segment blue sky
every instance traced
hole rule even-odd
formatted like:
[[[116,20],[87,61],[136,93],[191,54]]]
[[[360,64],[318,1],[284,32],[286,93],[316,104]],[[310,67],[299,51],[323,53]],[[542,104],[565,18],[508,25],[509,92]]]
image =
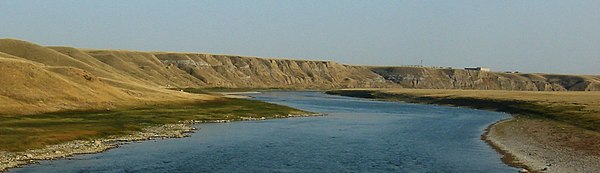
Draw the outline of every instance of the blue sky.
[[[380,65],[414,65],[423,59],[424,65],[461,67],[470,66],[486,66],[498,71],[511,70],[527,72],[585,74],[600,74],[600,1],[524,0],[478,1],[405,1],[301,0],[219,0],[211,1],[185,0],[157,1],[63,0],[0,0],[0,37],[21,39],[45,45],[61,45],[84,48],[121,49],[150,51],[200,52],[268,57],[284,57],[302,59],[331,60],[347,64]]]

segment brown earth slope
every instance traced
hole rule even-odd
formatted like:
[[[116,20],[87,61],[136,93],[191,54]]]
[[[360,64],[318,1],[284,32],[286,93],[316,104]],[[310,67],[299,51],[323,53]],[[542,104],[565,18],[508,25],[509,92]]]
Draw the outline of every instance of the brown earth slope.
[[[0,43],[0,114],[28,114],[77,109],[109,109],[119,105],[142,104],[148,102],[170,101],[195,99],[202,100],[213,99],[214,96],[185,94],[185,93],[162,89],[136,82],[131,77],[123,76],[111,69],[89,64],[44,47],[22,41],[2,39]]]

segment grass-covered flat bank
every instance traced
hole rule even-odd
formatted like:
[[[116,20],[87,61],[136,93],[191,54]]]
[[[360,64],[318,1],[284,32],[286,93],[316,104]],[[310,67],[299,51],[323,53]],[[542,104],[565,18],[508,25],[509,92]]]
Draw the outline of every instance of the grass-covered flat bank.
[[[598,172],[600,168],[596,163],[600,163],[600,112],[600,92],[539,92],[484,90],[445,90],[423,89],[349,89],[343,90],[328,91],[329,94],[395,101],[458,106],[506,112],[515,115],[513,119],[500,122],[489,128],[489,132],[484,137],[495,146],[510,156],[504,160],[516,166],[525,165],[531,169],[539,171],[548,169],[541,172]]]
[[[41,148],[45,146],[75,140],[93,140],[118,135],[124,135],[136,131],[140,131],[147,127],[192,120],[199,121],[228,120],[245,120],[243,119],[286,117],[290,114],[306,114],[306,112],[289,107],[253,100],[223,98],[214,100],[197,102],[178,102],[129,107],[107,110],[91,110],[56,112],[32,115],[0,115],[0,150],[14,152]]]
[[[166,99],[162,102],[143,102],[120,106],[116,105],[109,109],[74,110],[23,115],[0,114],[0,171],[21,165],[33,163],[37,160],[42,160],[60,158],[74,154],[95,153],[116,147],[123,141],[132,141],[161,138],[180,137],[194,129],[190,124],[201,122],[226,122],[240,120],[257,120],[295,116],[312,116],[316,114],[285,106],[254,100],[231,98],[226,98],[218,94],[197,89],[188,89],[188,93],[202,93],[195,97],[185,100],[172,100]],[[196,98],[204,98],[210,95],[210,100]]]

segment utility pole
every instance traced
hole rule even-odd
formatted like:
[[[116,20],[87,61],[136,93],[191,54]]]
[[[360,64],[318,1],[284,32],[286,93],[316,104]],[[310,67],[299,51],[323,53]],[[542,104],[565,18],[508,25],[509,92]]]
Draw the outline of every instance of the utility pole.
[[[423,60],[421,58],[419,66],[422,67],[423,67]]]

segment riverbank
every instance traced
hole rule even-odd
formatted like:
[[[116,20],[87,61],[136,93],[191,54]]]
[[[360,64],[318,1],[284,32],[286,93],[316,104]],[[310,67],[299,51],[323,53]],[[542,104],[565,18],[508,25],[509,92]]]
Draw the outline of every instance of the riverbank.
[[[160,103],[149,105],[130,106],[104,110],[78,110],[29,115],[0,115],[0,147],[0,171],[9,168],[42,160],[61,158],[76,154],[95,153],[116,147],[123,142],[160,138],[183,137],[192,130],[191,124],[198,123],[226,122],[309,116],[321,115],[284,106],[253,100],[226,98],[221,97],[210,101],[193,101]]]
[[[124,136],[117,136],[106,138],[91,140],[77,140],[59,144],[47,146],[43,148],[18,152],[12,152],[0,151],[0,171],[4,171],[10,168],[18,167],[23,165],[36,163],[37,161],[59,159],[79,154],[90,154],[102,152],[119,146],[125,144],[137,141],[170,138],[179,138],[184,137],[195,130],[190,124],[185,124],[169,124],[153,127],[146,128],[142,131],[132,133]]]
[[[325,114],[314,113],[300,114],[276,115],[268,118],[264,117],[257,118],[253,117],[241,117],[237,119],[207,120],[197,120],[183,121],[177,124],[168,124],[144,128],[142,131],[132,132],[127,135],[104,138],[92,140],[76,140],[54,145],[47,146],[41,149],[30,150],[18,152],[12,152],[0,151],[0,172],[13,168],[29,164],[33,164],[43,160],[50,160],[61,159],[75,155],[82,154],[93,154],[103,152],[129,143],[150,140],[173,138],[179,138],[188,137],[198,129],[192,126],[199,123],[227,123],[237,121],[253,121],[277,118],[312,117],[313,116],[322,116]]]
[[[503,161],[511,166],[525,168],[534,172],[600,172],[600,166],[596,165],[600,162],[600,135],[599,131],[600,113],[600,93],[596,92],[531,92],[497,91],[442,90],[389,89],[354,89],[350,90],[339,90],[326,92],[331,94],[385,100],[467,107],[504,112],[514,115],[513,119],[498,122],[488,128],[482,139],[490,144],[501,153],[505,155]]]
[[[507,159],[507,163],[516,166],[525,166],[530,170],[537,172],[599,172],[600,168],[597,164],[600,160],[598,153],[597,148],[581,147],[572,147],[567,145],[580,145],[591,140],[581,138],[596,138],[592,135],[586,135],[586,130],[576,129],[554,122],[535,119],[529,119],[517,117],[509,120],[497,122],[494,126],[490,126],[489,131],[483,138],[496,148],[500,149]],[[580,130],[579,133],[567,132],[573,130]],[[593,145],[595,144],[583,144],[585,145]]]

